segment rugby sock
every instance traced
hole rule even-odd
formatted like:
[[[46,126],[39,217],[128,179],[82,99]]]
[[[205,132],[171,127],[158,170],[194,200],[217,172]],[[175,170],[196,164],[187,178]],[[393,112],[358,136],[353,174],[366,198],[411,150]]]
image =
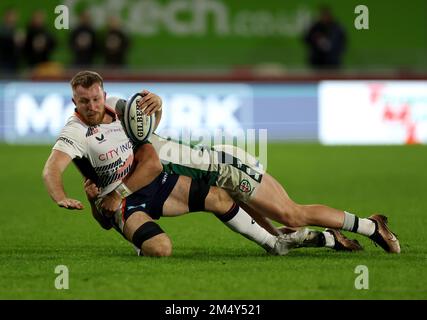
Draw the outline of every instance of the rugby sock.
[[[345,216],[344,217],[344,223],[342,229],[344,230],[353,232],[361,234],[367,236],[371,236],[375,231],[376,226],[374,222],[368,219],[364,218],[360,218],[348,212],[344,211]]]
[[[335,239],[333,235],[329,232],[327,232],[323,231],[322,233],[325,239],[325,243],[324,246],[328,248],[334,248],[335,244]]]
[[[332,234],[328,232],[323,231],[323,232],[315,230],[309,230],[307,236],[303,242],[301,246],[304,247],[324,247],[333,248],[335,244],[335,240]]]
[[[359,219],[359,222],[358,233],[366,236],[370,236],[375,233],[376,227],[375,223],[371,220],[366,218],[361,218],[363,219]]]
[[[232,230],[241,234],[247,238],[255,242],[261,246],[270,249],[274,247],[276,241],[276,237],[272,235],[266,230],[259,225],[252,218],[252,217],[236,204],[234,203],[228,212],[223,215],[216,215],[220,220]]]

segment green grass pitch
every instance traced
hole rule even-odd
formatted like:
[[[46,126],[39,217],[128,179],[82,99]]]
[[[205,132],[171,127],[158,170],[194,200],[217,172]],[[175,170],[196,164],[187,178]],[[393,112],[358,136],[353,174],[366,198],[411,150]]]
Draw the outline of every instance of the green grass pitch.
[[[389,223],[400,239],[403,252],[399,255],[387,254],[363,237],[346,233],[360,241],[365,248],[363,252],[345,253],[323,248],[297,249],[282,257],[269,256],[259,247],[231,231],[212,215],[205,213],[197,213],[175,218],[161,218],[160,223],[171,237],[174,245],[173,257],[160,259],[137,257],[130,245],[113,230],[104,232],[93,219],[83,191],[81,178],[73,167],[65,172],[65,185],[69,196],[83,200],[86,206],[84,211],[69,211],[58,208],[49,198],[41,181],[41,170],[50,151],[50,146],[16,146],[0,145],[1,184],[0,245],[0,299],[274,299],[427,299],[427,263],[427,146],[339,147],[327,147],[314,144],[270,144],[268,150],[268,171],[280,181],[293,199],[300,203],[321,203],[353,212],[364,218],[374,212],[382,212],[389,216]],[[66,265],[69,270],[69,290],[56,290],[54,284],[56,276],[54,272],[56,265]],[[355,268],[359,265],[366,265],[369,271],[369,290],[355,289]]]

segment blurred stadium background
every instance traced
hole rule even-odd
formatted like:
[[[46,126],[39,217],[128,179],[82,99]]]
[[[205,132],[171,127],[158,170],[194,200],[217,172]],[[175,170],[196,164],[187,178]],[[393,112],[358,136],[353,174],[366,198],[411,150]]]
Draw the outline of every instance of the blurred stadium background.
[[[407,241],[412,244],[413,255],[393,267],[416,268],[416,261],[426,258],[426,251],[413,231],[402,211],[408,209],[413,223],[425,223],[426,202],[417,191],[424,187],[427,133],[427,0],[412,0],[409,4],[381,0],[369,2],[369,30],[355,29],[357,1],[195,0],[153,0],[139,1],[63,0],[24,1],[18,5],[12,0],[1,0],[0,5],[2,47],[0,78],[0,137],[3,165],[11,169],[2,172],[5,183],[16,183],[16,175],[28,183],[25,189],[37,205],[36,226],[56,225],[57,210],[47,199],[39,176],[51,146],[73,108],[68,80],[80,69],[89,69],[100,72],[105,77],[107,94],[127,97],[145,87],[163,97],[165,110],[160,132],[172,129],[208,130],[267,129],[269,142],[269,167],[282,183],[300,191],[299,201],[328,203],[344,208],[350,202],[355,210],[369,210],[389,200],[394,204],[384,207],[394,212],[394,220],[406,227]],[[203,285],[180,296],[181,281],[169,286],[165,295],[139,292],[133,287],[123,296],[105,294],[105,298],[273,298],[405,298],[426,298],[425,279],[417,279],[415,270],[411,278],[378,276],[387,286],[369,296],[340,288],[334,277],[314,272],[309,282],[317,289],[306,295],[301,290],[266,294],[261,285],[269,281],[260,277],[260,289],[232,286],[224,279],[222,289],[215,294],[203,293]],[[0,297],[60,297],[43,289],[46,284],[40,278],[36,284],[16,274],[26,256],[36,260],[36,255],[62,257],[80,245],[71,239],[78,232],[71,227],[96,232],[96,225],[84,229],[82,220],[60,220],[70,226],[68,236],[49,234],[65,241],[49,246],[51,236],[41,235],[32,243],[22,236],[17,239],[9,217],[1,213],[4,228],[2,256],[13,261],[2,266],[1,287],[16,289]],[[328,5],[346,35],[346,47],[339,65],[314,67],[308,63],[308,51],[303,37],[323,5]],[[30,33],[25,29],[36,11],[45,15],[45,31],[54,39],[51,52],[36,62],[28,54],[25,43]],[[69,40],[84,15],[92,25],[97,38],[93,57],[77,62]],[[69,9],[69,29],[55,29],[55,7],[63,4]],[[3,203],[14,198],[21,210],[7,207],[7,211],[15,212],[18,226],[25,220],[23,211],[28,210],[17,196],[6,192]],[[178,256],[185,260],[191,254],[179,241],[192,247],[193,242],[172,230],[178,246]],[[128,44],[107,36],[109,22],[119,26]],[[122,43],[125,56],[107,61],[104,48],[113,48]],[[324,263],[324,255],[311,254],[312,263],[297,255],[296,261],[314,269],[317,263]],[[289,264],[285,271],[292,286],[303,280]],[[346,264],[335,256],[333,271],[344,263],[352,278],[355,260]],[[78,176],[74,171],[72,190],[84,198]],[[110,240],[97,234],[82,241],[96,241],[110,247]],[[52,267],[46,264],[40,269],[24,268],[29,274],[38,275]],[[353,183],[351,199],[337,184]],[[83,275],[88,257],[79,253],[77,248],[73,253],[84,262],[79,266]],[[313,182],[313,177],[325,182],[329,178],[328,169],[336,171],[335,180],[328,183]],[[382,270],[389,268],[390,258],[379,259],[378,266]],[[64,298],[95,297],[82,289],[79,296],[70,294]],[[43,47],[48,41],[35,37],[32,45]],[[379,251],[372,251],[362,257],[367,264]],[[365,184],[371,179],[383,189],[367,188]],[[32,244],[48,247],[48,251],[30,250]],[[220,259],[232,264],[233,255],[220,256]],[[86,33],[78,41],[82,46],[89,41]],[[120,254],[115,266],[120,268],[124,256]],[[261,255],[247,262],[261,264]],[[24,293],[34,286],[38,289],[28,296]],[[322,145],[346,145],[334,149]],[[17,46],[7,47],[7,38]],[[100,256],[90,256],[94,265]],[[6,19],[17,20],[7,27]],[[120,246],[112,249],[113,254],[120,252]],[[305,172],[312,177],[300,180]],[[186,218],[197,226],[197,219]],[[200,238],[200,243],[199,254],[205,240]],[[33,193],[30,186],[36,186],[38,191]],[[34,161],[31,171],[26,167]],[[282,168],[284,161],[291,167]],[[117,279],[118,288],[123,279]],[[171,269],[173,260],[166,266]],[[180,257],[179,248],[184,250]]]
[[[3,22],[2,35],[12,34],[17,47],[2,46],[3,66],[0,85],[0,139],[11,143],[32,142],[53,142],[60,128],[72,110],[68,80],[80,69],[93,69],[105,76],[107,93],[126,97],[143,87],[159,93],[165,100],[166,113],[161,129],[186,127],[212,129],[267,128],[271,140],[320,141],[326,143],[360,144],[425,142],[427,138],[426,76],[427,72],[427,5],[425,0],[415,0],[402,11],[400,2],[375,1],[369,5],[369,30],[355,29],[357,1],[217,1],[213,0],[191,1],[66,1],[44,0],[42,6],[36,2],[27,2],[17,7],[12,0],[4,0],[0,5],[1,16],[6,20],[7,12],[15,11],[15,26],[7,28]],[[316,20],[322,5],[328,5],[347,36],[341,64],[314,68],[308,64],[308,51],[303,39],[312,22]],[[45,37],[31,37],[35,30],[26,31],[27,25],[37,12],[41,12]],[[55,21],[61,12],[54,9],[62,3],[69,9],[69,29],[55,29]],[[112,19],[126,37],[126,41],[108,37],[108,27]],[[125,57],[109,60],[103,53],[115,45],[125,52]],[[28,48],[32,43],[34,47],[51,47],[42,58]],[[70,38],[77,29],[82,31],[72,47]],[[83,27],[79,25],[84,15],[88,23]],[[14,66],[6,65],[13,56]],[[26,34],[33,42],[26,44]],[[94,55],[89,58],[85,48]]]

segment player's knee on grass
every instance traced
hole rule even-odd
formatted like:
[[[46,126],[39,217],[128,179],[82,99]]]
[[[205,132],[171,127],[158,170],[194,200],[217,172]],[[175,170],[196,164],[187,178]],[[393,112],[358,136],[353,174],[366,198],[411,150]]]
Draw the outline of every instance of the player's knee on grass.
[[[171,256],[172,252],[172,244],[170,239],[164,232],[151,238],[142,243],[141,248],[142,254],[143,256],[158,257],[164,257]]]
[[[160,227],[159,225],[152,221],[144,222],[138,229],[136,229],[132,236],[132,242],[137,248],[141,248],[142,253],[144,256],[161,257],[170,256],[172,253],[172,244],[169,238]]]

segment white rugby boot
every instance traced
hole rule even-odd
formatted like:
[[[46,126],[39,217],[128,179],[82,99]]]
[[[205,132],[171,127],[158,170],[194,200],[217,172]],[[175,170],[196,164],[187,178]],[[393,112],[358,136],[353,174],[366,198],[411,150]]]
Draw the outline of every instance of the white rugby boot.
[[[309,230],[306,228],[302,228],[292,233],[287,234],[283,234],[276,237],[276,241],[274,247],[268,250],[267,250],[270,254],[277,255],[286,255],[289,251],[291,249],[301,246],[303,242],[306,238],[308,234]]]

